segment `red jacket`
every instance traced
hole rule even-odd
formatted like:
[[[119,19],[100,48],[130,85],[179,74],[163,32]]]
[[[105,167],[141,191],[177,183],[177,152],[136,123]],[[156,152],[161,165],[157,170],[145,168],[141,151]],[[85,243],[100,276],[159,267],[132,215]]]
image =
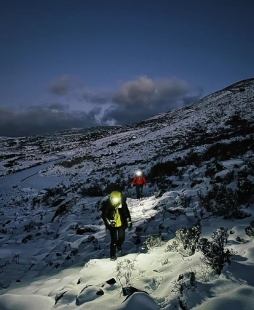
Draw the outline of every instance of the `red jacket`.
[[[135,176],[132,181],[131,184],[144,185],[146,185],[146,180],[144,176],[138,177]]]

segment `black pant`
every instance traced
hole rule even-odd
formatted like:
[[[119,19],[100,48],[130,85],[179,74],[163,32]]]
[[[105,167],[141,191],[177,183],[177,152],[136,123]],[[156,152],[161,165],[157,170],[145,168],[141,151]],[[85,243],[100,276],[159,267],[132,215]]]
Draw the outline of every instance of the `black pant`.
[[[121,247],[125,239],[125,229],[122,225],[121,227],[115,227],[110,229],[111,242],[110,247],[110,256],[114,256],[116,253],[116,247]]]
[[[143,184],[140,185],[136,184],[136,191],[137,199],[139,199],[143,197]]]

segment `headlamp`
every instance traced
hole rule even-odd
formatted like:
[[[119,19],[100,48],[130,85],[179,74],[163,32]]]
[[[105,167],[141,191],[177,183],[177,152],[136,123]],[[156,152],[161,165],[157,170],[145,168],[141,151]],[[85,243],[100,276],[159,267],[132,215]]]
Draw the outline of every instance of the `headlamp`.
[[[120,201],[121,200],[117,197],[112,197],[112,201],[111,199],[112,203],[112,204],[117,205]]]
[[[137,170],[135,174],[136,174],[136,176],[140,177],[142,175],[142,171],[141,170]]]
[[[112,205],[115,206],[120,205],[121,201],[121,193],[116,191],[113,191],[110,196],[110,200]]]

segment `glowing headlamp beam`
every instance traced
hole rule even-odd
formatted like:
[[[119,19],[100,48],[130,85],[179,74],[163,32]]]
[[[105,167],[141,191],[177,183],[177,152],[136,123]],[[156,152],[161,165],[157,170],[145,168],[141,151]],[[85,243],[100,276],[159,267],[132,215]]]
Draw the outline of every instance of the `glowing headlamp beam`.
[[[136,170],[136,175],[139,176],[143,175],[142,174],[142,173],[139,169],[137,172]]]
[[[120,202],[120,199],[116,197],[112,197],[112,203],[115,204],[116,204]]]

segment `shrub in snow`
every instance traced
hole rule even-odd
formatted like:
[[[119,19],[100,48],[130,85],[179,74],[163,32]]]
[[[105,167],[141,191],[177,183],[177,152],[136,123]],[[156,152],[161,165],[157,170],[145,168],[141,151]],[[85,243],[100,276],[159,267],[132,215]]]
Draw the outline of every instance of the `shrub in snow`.
[[[98,231],[98,229],[90,226],[84,226],[78,223],[72,225],[67,229],[70,230],[75,230],[77,235],[82,235],[86,233],[94,233]]]
[[[41,200],[40,197],[33,197],[31,203],[32,208],[33,210],[35,206],[40,203]]]
[[[195,179],[194,181],[193,179],[190,185],[190,186],[192,189],[195,185],[203,183],[205,181],[202,179]]]
[[[194,290],[197,286],[196,281],[196,272],[193,270],[191,270],[191,271],[185,274],[180,274],[178,277],[178,279],[173,281],[174,286],[172,290],[172,292],[177,293],[180,295],[182,295],[183,291],[186,290],[190,289]]]
[[[146,253],[150,251],[156,247],[158,247],[162,245],[163,237],[160,232],[157,234],[151,235],[147,237],[142,248]]]
[[[245,228],[245,232],[248,236],[253,237],[254,237],[254,221],[253,219],[250,223],[250,225]]]
[[[80,189],[79,194],[84,197],[88,196],[92,197],[96,197],[103,196],[104,194],[102,189],[100,185],[96,184],[93,185],[89,187],[84,187]]]
[[[56,217],[66,215],[71,211],[71,207],[72,206],[68,205],[68,201],[67,203],[62,204],[58,206],[57,210],[56,210],[54,215],[51,220],[52,223]]]
[[[214,197],[212,191],[205,192],[207,193],[205,194],[201,192],[203,191],[198,191],[197,194],[199,201],[199,206],[202,206],[206,211],[211,212],[212,212],[212,205],[211,201]]]
[[[229,184],[234,181],[234,171],[232,171],[234,170],[230,171],[224,176],[223,181],[224,184]]]
[[[171,176],[178,173],[178,171],[176,163],[173,161],[169,161],[163,163],[161,162],[154,165],[151,169],[149,174],[148,175],[148,179],[153,179],[156,177],[163,176],[168,175],[166,176]]]
[[[202,282],[208,282],[210,280],[212,272],[213,272],[213,270],[210,266],[203,263],[202,263],[200,267],[200,271],[199,274]]]
[[[220,228],[216,230],[217,231],[212,234],[213,243],[214,242],[222,249],[227,244],[227,240],[229,235],[228,233],[228,229],[226,228],[220,227]]]
[[[176,293],[178,295],[179,305],[180,309],[185,310],[189,310],[189,308],[188,308],[185,300],[183,294],[183,292],[189,290],[190,288],[193,292],[197,286],[196,281],[196,272],[192,270],[189,273],[185,274],[180,274],[178,277],[178,279],[173,281],[174,288],[173,286],[172,292]]]
[[[56,262],[57,263],[54,263],[50,261],[47,265],[57,269],[58,268],[60,267],[60,263]]]
[[[66,260],[70,260],[72,257],[77,255],[78,253],[78,249],[76,248],[74,249],[67,255]]]
[[[156,198],[161,197],[163,194],[164,193],[172,188],[173,182],[169,177],[163,175],[159,175],[159,176],[153,178],[148,175],[147,177],[147,181],[149,182],[148,186],[152,188],[151,190],[147,192],[147,194],[152,195],[154,194]]]
[[[228,188],[224,185],[219,185],[215,184],[211,190],[204,195],[200,192],[198,192],[198,196],[200,203],[207,211],[212,213],[217,216],[223,216],[224,219],[241,219],[250,216],[250,215],[243,211],[241,206],[239,202],[239,196],[238,191],[234,191],[230,188]]]
[[[10,261],[7,260],[3,263],[2,259],[0,257],[0,276],[3,272],[1,269],[2,268],[10,264]]]
[[[24,226],[23,230],[27,232],[30,232],[32,230],[42,226],[44,224],[42,223],[38,223],[32,220],[27,224],[25,225]]]
[[[252,197],[253,199],[254,193],[254,185],[247,177],[246,179],[240,180],[239,179],[237,184],[238,186],[237,194],[238,196],[238,200],[239,204],[247,204],[249,207]]]
[[[79,157],[73,157],[73,158],[66,161],[64,161],[58,164],[59,166],[63,166],[65,168],[70,168],[76,165],[82,164],[85,161],[98,162],[98,159],[96,157],[89,155],[85,155],[87,156]]]
[[[237,126],[242,126],[248,124],[248,121],[242,118],[239,112],[240,111],[235,111],[233,115],[230,115],[228,119],[225,123],[225,125],[229,125],[235,128],[239,127]],[[240,91],[245,91],[244,90],[244,89],[242,90],[240,87]]]
[[[198,221],[201,221],[204,215],[204,210],[202,206],[201,206],[199,202],[197,202],[193,209],[193,212],[196,219],[197,217]]]
[[[230,264],[231,260],[231,257],[236,253],[232,251],[234,250],[228,250],[230,249],[225,250],[224,248],[227,243],[228,235],[227,228],[225,228],[221,227],[214,232],[212,236],[213,241],[210,241],[206,238],[201,238],[198,245],[197,244],[197,249],[202,253],[202,257],[201,259],[202,263],[206,265],[211,267],[212,269],[216,271],[217,274],[220,274],[222,269],[225,265],[226,263]]]
[[[166,252],[170,251],[174,251],[179,252],[179,249],[180,245],[179,240],[176,239],[172,241],[173,242],[168,243],[166,248],[165,251]]]
[[[168,214],[169,212],[170,216],[170,219],[175,220],[180,216],[184,214],[186,214],[186,210],[185,209],[181,207],[176,207],[178,208],[170,208],[166,210]]]
[[[174,204],[176,205],[184,208],[188,208],[190,204],[191,200],[191,196],[187,196],[184,192],[181,192],[175,199]]]
[[[183,179],[183,177],[185,169],[181,167],[178,167],[177,175],[179,179],[179,181],[182,181]]]
[[[31,241],[33,237],[32,234],[28,234],[27,236],[22,239],[22,243],[27,243],[30,239]]]
[[[229,141],[228,143],[220,142],[215,142],[208,146],[205,153],[203,155],[203,159],[204,161],[209,160],[214,157],[217,158],[222,161],[231,159],[241,155],[245,154],[246,150],[253,142],[253,138],[251,136],[250,138],[246,138],[241,140],[240,139]],[[221,133],[221,134],[225,135],[225,132],[223,127]],[[220,134],[219,131],[218,134]]]
[[[175,239],[172,243],[168,243],[168,244],[165,251],[176,251],[182,254],[189,256],[194,254],[198,244],[201,232],[201,227],[199,222],[191,228],[181,228],[177,230]],[[184,253],[180,250],[183,248],[185,252]]]
[[[16,261],[14,262],[17,264],[19,264],[20,254],[13,254],[12,262]]]
[[[123,259],[125,260],[117,261],[116,269],[115,270],[117,279],[118,279],[123,289],[124,287],[121,281],[123,278],[126,286],[132,285],[131,284],[133,272],[135,269],[135,260],[127,259]]]
[[[198,167],[200,166],[202,162],[201,159],[202,161],[202,156],[198,153],[196,152],[192,149],[190,149],[190,150],[187,154],[184,159],[185,163],[185,165],[194,165]]]
[[[218,171],[218,170],[215,163],[214,162],[212,163],[208,163],[206,166],[205,177],[208,177],[213,178],[213,177]]]
[[[46,188],[45,191],[46,191],[43,195],[41,201],[45,204],[52,204],[52,203],[56,197],[66,196],[67,194],[67,190],[66,186],[61,184],[61,185],[58,186],[54,188]]]
[[[0,233],[5,234],[7,234],[7,229],[5,228],[0,228]]]
[[[245,204],[250,205],[251,202],[254,196],[254,185],[253,181],[254,173],[254,163],[253,154],[252,156],[244,161],[244,165],[242,166],[241,170],[238,171],[238,184],[237,182],[238,189],[237,194],[238,192],[239,202],[241,204]]]
[[[110,146],[114,146],[118,145],[118,142],[114,141],[110,143],[109,142],[108,147]]]
[[[243,243],[245,243],[249,241],[242,239],[244,238],[240,238],[238,235],[236,238],[236,241]]]
[[[105,194],[109,194],[113,191],[124,191],[125,187],[127,186],[127,182],[124,179],[124,175],[122,178],[118,178],[113,182],[105,181],[102,186],[104,195]]]
[[[136,227],[135,231],[135,235],[131,237],[133,237],[135,241],[135,244],[140,244],[141,242],[141,235],[143,231],[142,227]]]
[[[87,237],[87,239],[82,241],[81,244],[86,244],[93,243],[96,239],[96,237],[92,235],[91,235]]]
[[[100,250],[101,248],[101,247],[97,239],[96,238],[92,241],[94,248],[94,250]]]

